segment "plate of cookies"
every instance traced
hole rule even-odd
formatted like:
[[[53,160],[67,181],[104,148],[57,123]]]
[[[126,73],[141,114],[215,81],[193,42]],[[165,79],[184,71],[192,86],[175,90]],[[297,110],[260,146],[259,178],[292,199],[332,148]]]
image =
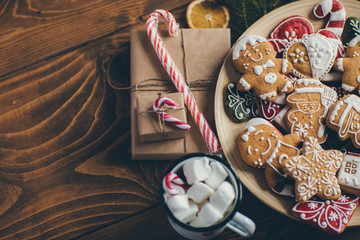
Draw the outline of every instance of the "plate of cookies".
[[[243,184],[258,198],[272,208],[285,215],[308,223],[328,232],[339,234],[348,226],[360,226],[360,212],[358,208],[360,192],[360,67],[360,2],[349,0],[326,0],[320,1],[304,0],[282,6],[261,18],[244,32],[233,46],[225,59],[218,78],[215,97],[215,118],[218,135],[225,155],[230,165],[234,168]]]

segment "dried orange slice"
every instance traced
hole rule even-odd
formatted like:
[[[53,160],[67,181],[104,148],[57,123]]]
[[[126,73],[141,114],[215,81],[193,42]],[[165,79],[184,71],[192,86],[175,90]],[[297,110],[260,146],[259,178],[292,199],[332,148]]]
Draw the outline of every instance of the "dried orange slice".
[[[213,0],[196,0],[191,2],[187,8],[186,16],[188,24],[190,28],[226,28],[229,23],[229,12],[227,8],[218,4]]]

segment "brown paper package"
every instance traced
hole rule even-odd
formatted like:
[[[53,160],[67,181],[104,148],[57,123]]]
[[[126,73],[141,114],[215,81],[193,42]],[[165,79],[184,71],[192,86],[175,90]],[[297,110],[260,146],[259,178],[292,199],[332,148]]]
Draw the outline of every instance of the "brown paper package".
[[[137,101],[137,117],[138,129],[141,142],[145,142],[162,140],[162,142],[166,140],[172,139],[185,138],[187,131],[179,128],[168,122],[161,121],[156,113],[153,109],[153,104],[159,96],[153,97],[155,96],[138,96]],[[164,106],[166,108],[165,112],[175,118],[176,118],[185,123],[187,123],[186,111],[188,111],[184,107],[183,94],[176,92],[178,93],[171,93],[164,95],[164,96],[169,98],[179,104],[176,109],[171,109],[170,107]]]
[[[201,152],[209,152],[198,128],[187,110],[187,121],[191,128],[184,138],[171,140],[148,142],[141,142],[139,134],[137,119],[137,98],[148,96],[153,96],[155,100],[159,92],[165,93],[176,92],[171,80],[162,66],[149,40],[145,30],[131,30],[130,48],[131,60],[131,86],[138,86],[132,90],[131,97],[131,132],[132,140],[131,145],[132,156],[133,160],[170,160],[178,158],[186,154]],[[158,31],[176,65],[189,85],[199,108],[206,118],[213,130],[215,131],[214,114],[214,99],[215,87],[219,70],[227,53],[230,49],[230,29],[180,29],[177,37],[170,37],[166,31]],[[200,87],[195,87],[196,83],[200,83]]]

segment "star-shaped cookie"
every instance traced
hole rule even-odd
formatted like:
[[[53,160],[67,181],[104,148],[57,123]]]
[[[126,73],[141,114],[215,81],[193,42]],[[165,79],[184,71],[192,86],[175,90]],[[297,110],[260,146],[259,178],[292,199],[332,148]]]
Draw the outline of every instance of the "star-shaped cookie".
[[[341,190],[337,180],[336,173],[341,166],[343,159],[343,153],[337,150],[323,150],[316,137],[307,137],[302,148],[302,155],[300,155],[283,160],[281,164],[282,169],[292,178],[295,180],[295,191],[297,200],[301,203],[305,202],[315,195],[326,200],[337,200],[341,195]]]

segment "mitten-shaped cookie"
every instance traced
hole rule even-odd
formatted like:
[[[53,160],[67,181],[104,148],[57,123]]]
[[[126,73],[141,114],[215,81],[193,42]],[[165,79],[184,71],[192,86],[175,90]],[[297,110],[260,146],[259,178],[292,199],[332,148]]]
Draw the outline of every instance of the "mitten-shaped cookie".
[[[325,150],[324,151],[315,137],[307,137],[304,142],[302,149],[302,155],[291,157],[283,160],[281,164],[282,169],[292,178],[295,180],[295,192],[297,200],[301,203],[307,201],[315,195],[323,199],[330,200],[337,200],[341,195],[341,190],[335,173],[339,170],[343,161],[343,153],[337,150]]]
[[[343,72],[342,81],[342,88],[347,91],[350,92],[357,90],[360,92],[360,43],[359,45],[360,40],[360,36],[357,36],[351,40],[348,45],[346,52],[348,57],[344,58],[340,58],[335,61],[334,68],[338,71]]]
[[[287,102],[291,109],[285,114],[285,123],[291,133],[297,133],[304,141],[305,137],[312,136],[318,138],[320,143],[324,143],[327,137],[325,121],[329,108],[337,101],[337,92],[326,86],[316,79],[299,79],[294,83],[295,91],[287,97]]]
[[[233,51],[233,64],[236,69],[243,74],[237,84],[238,89],[241,91],[249,91],[250,89],[254,89],[255,95],[259,96],[261,99],[273,102],[277,99],[277,92],[291,93],[293,89],[293,85],[282,75],[289,73],[292,69],[291,63],[284,59],[279,59],[275,57],[275,52],[273,47],[263,36],[251,35],[250,36],[246,36],[238,41],[235,45]]]
[[[326,120],[326,123],[328,127],[336,131],[340,140],[343,141],[350,137],[353,144],[356,148],[360,149],[360,97],[353,94],[349,94],[351,95],[347,95],[341,99],[335,104],[333,106],[330,110]]]

